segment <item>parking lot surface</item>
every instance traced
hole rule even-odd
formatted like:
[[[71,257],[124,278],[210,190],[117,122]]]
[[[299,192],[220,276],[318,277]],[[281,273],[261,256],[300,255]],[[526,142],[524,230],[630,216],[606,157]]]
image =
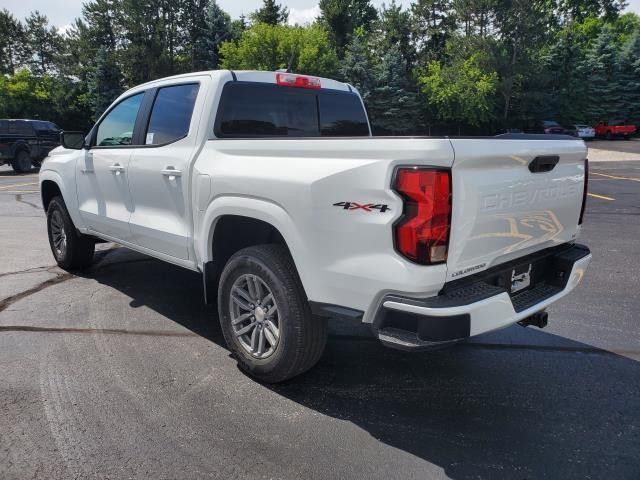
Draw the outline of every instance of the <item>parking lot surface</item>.
[[[319,365],[310,372],[278,387],[261,385],[241,374],[224,346],[215,310],[202,303],[201,278],[196,274],[108,244],[101,245],[93,269],[80,277],[55,269],[46,236],[45,219],[40,205],[36,174],[18,175],[0,166],[0,479],[47,478],[281,478],[285,479],[410,478],[496,479],[579,478],[640,479],[640,273],[640,162],[592,163],[589,201],[582,242],[590,246],[595,256],[582,286],[550,309],[550,325],[544,330],[514,326],[446,350],[409,355],[384,348],[374,340],[333,335]]]

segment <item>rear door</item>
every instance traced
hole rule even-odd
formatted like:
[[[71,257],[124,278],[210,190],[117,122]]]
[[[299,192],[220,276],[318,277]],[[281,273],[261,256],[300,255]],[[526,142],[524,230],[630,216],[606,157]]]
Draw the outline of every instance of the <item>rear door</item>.
[[[191,217],[189,213],[190,164],[196,149],[197,122],[192,119],[197,100],[202,109],[204,91],[198,80],[164,86],[150,91],[149,114],[146,129],[141,136],[143,145],[134,152],[129,169],[129,182],[133,207],[130,219],[130,226],[133,243],[178,259],[188,259],[189,241],[191,233]]]
[[[460,278],[539,250],[574,240],[577,235],[584,186],[586,150],[583,140],[452,139],[455,156],[452,172],[452,227],[448,260],[448,279]]]

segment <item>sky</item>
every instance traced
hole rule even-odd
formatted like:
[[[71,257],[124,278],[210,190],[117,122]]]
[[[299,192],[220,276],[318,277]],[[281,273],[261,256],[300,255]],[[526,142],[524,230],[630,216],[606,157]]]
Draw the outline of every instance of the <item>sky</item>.
[[[6,8],[17,17],[22,19],[34,10],[38,10],[47,16],[52,24],[62,29],[73,22],[74,18],[80,16],[83,0],[0,0],[0,9]],[[316,0],[283,0],[279,2],[290,8],[289,22],[302,24],[314,19],[319,12]],[[262,4],[262,0],[218,0],[219,4],[235,19],[243,13],[248,14],[254,11]],[[628,0],[629,5],[628,10],[633,11],[640,14],[640,0]],[[400,4],[406,6],[410,5],[411,0],[396,0]],[[379,7],[384,0],[373,0],[373,4]]]

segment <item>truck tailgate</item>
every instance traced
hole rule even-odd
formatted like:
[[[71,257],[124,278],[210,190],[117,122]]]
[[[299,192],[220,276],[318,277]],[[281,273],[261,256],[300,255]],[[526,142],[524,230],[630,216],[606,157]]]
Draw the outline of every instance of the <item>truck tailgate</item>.
[[[493,140],[481,139],[451,139],[455,155],[452,171],[452,226],[448,259],[447,280],[460,278],[548,247],[571,241],[576,238],[584,188],[586,149],[583,140],[565,139],[497,139]]]

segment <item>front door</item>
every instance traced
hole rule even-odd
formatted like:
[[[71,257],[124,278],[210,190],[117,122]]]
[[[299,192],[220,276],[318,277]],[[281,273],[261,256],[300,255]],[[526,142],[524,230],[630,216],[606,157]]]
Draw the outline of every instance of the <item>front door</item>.
[[[89,150],[85,152],[77,167],[77,191],[80,213],[85,224],[92,230],[118,240],[130,241],[129,219],[133,208],[128,179],[128,171],[133,150],[132,144],[137,116],[145,93],[139,93],[124,99],[112,108],[98,124]]]

